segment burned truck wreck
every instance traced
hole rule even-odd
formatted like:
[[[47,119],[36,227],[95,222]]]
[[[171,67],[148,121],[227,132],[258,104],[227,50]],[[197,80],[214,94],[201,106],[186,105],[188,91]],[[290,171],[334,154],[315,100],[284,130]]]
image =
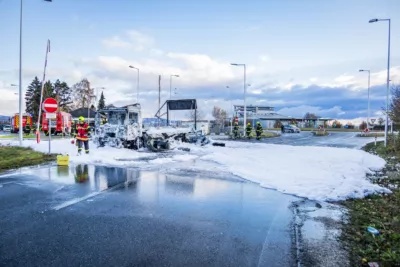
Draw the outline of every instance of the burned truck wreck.
[[[208,138],[200,131],[196,131],[196,122],[193,128],[179,128],[167,126],[165,127],[151,127],[145,130],[142,124],[141,107],[139,103],[120,107],[110,107],[98,111],[95,121],[95,133],[93,139],[94,143],[99,147],[109,146],[119,148],[139,149],[144,147],[156,152],[171,149],[171,142],[179,141],[204,145],[210,142]],[[164,104],[167,108],[167,122],[169,115],[169,110],[176,110],[197,108],[195,99],[189,100],[169,100]],[[103,124],[100,114],[105,114],[107,121]],[[166,114],[160,114],[161,107],[155,117],[159,117]]]

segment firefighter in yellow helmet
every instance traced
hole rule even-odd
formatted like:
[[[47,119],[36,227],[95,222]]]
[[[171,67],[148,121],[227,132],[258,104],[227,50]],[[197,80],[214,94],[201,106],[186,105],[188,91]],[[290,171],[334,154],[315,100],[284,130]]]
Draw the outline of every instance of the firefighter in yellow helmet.
[[[251,137],[252,127],[250,123],[247,123],[246,130],[246,135],[249,140]]]
[[[233,137],[234,139],[238,138],[238,133],[239,127],[237,122],[234,123],[233,132]]]
[[[257,140],[260,140],[261,139],[261,135],[263,132],[263,128],[260,122],[257,122],[256,131]]]
[[[79,121],[76,128],[77,131],[76,138],[78,145],[78,153],[81,154],[82,148],[83,144],[85,148],[85,153],[88,154],[89,152],[89,128],[90,128],[88,123],[86,123],[84,117],[80,116],[82,117],[79,117]]]

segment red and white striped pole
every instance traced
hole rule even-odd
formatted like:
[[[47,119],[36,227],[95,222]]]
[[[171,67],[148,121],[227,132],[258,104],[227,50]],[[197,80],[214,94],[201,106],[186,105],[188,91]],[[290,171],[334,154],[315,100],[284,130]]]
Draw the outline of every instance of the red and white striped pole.
[[[40,143],[40,125],[41,113],[42,109],[43,95],[44,89],[47,64],[47,60],[48,54],[50,51],[50,40],[48,40],[47,43],[45,60],[43,76],[41,92],[40,98],[39,109],[39,113],[38,117],[36,133],[37,137],[37,143]],[[50,135],[51,133],[50,129],[49,127]],[[49,126],[50,128],[50,125]]]

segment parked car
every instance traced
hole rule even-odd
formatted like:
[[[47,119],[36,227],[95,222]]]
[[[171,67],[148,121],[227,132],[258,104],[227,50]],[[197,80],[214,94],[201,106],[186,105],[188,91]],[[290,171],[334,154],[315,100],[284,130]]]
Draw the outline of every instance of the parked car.
[[[8,132],[12,131],[11,130],[11,126],[9,125],[4,125],[3,127],[3,131]]]
[[[300,128],[297,127],[293,125],[284,125],[283,132],[286,133],[300,133]]]

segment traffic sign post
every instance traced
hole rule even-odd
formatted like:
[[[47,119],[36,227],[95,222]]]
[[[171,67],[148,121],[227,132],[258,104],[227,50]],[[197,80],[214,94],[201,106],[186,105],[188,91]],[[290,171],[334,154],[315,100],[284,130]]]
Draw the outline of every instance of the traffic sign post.
[[[43,109],[46,113],[46,118],[48,121],[48,127],[49,145],[49,155],[51,152],[51,119],[57,118],[56,117],[56,113],[55,113],[58,109],[58,103],[56,99],[52,98],[46,98],[42,105]]]
[[[52,98],[47,98],[43,103],[43,110],[48,113],[55,113],[57,111],[58,107],[58,103],[56,99]]]

